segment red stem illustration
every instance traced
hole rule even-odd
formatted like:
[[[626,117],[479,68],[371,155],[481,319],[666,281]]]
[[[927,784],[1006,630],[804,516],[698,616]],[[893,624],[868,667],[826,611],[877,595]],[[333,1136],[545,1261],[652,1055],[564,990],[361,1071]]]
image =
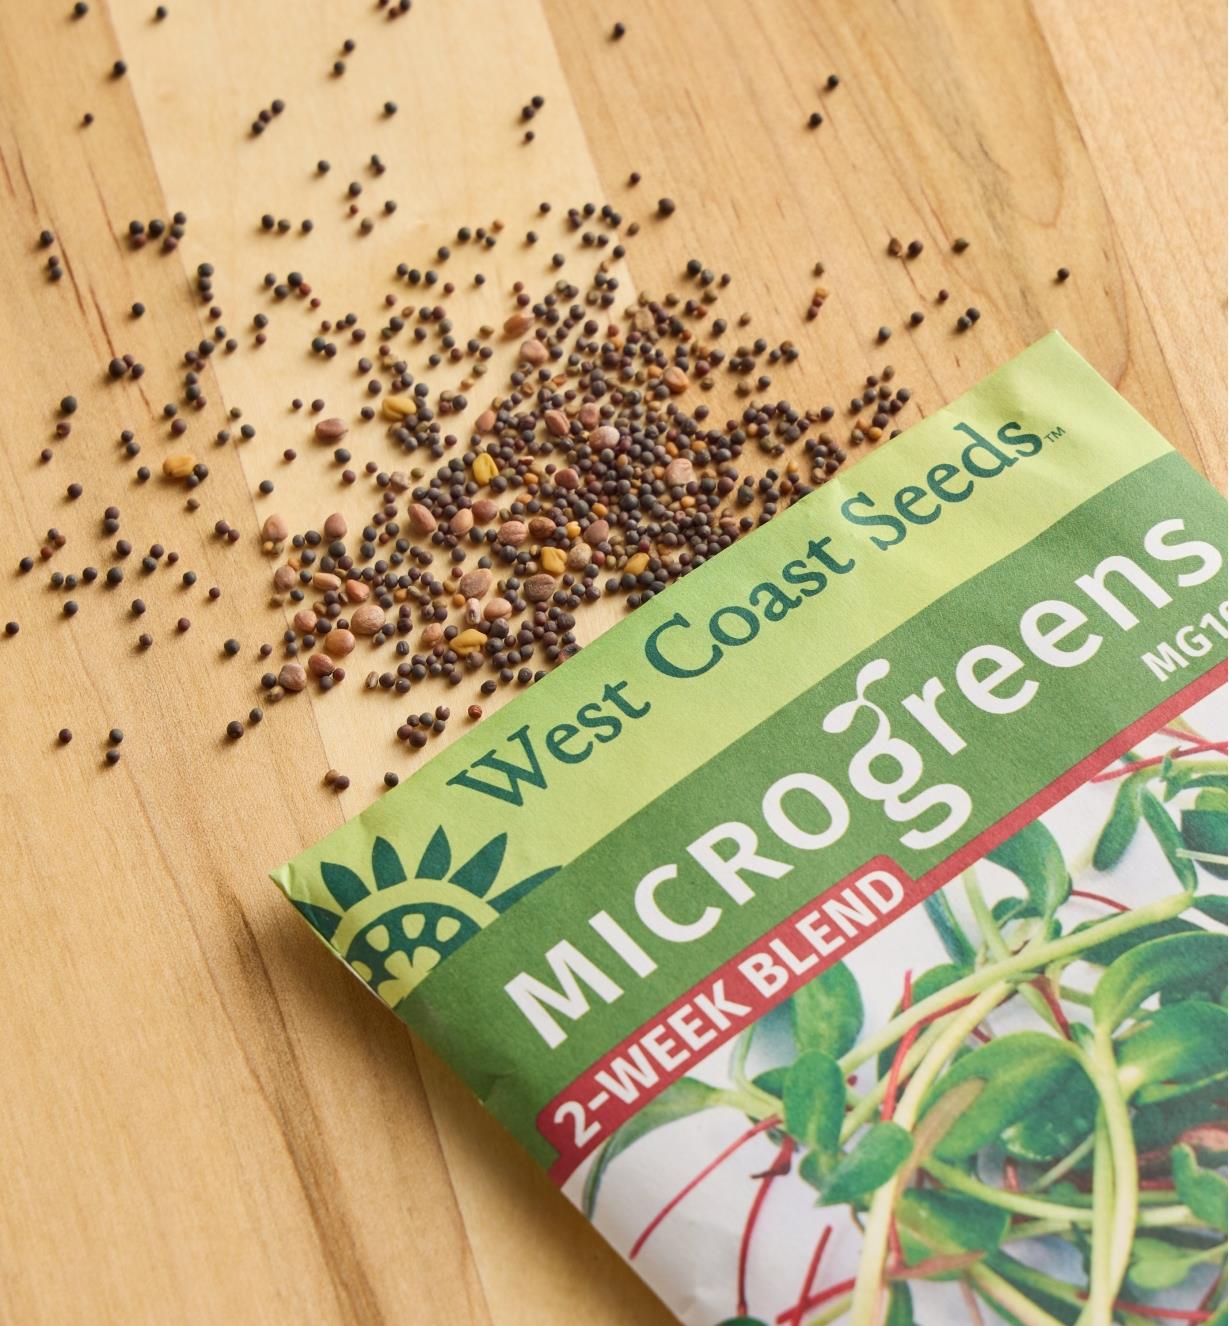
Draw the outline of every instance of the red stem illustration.
[[[798,1326],[806,1310],[805,1305],[811,1296],[814,1283],[819,1270],[823,1255],[832,1233],[832,1225],[826,1225],[821,1233],[808,1266],[798,1301],[793,1308],[779,1315],[776,1320],[784,1326]]]
[[[779,1116],[772,1115],[748,1129],[711,1161],[662,1207],[638,1237],[629,1254],[629,1260],[633,1260],[649,1237],[668,1215],[710,1174],[722,1163],[754,1137],[781,1124]]]
[[[1097,902],[1114,910],[1123,913],[1131,910],[1125,904],[1101,894],[1085,890],[1072,889],[1070,896]]]
[[[1072,1040],[1071,1027],[1051,982],[1047,977],[1041,976],[1031,983],[1042,996],[1054,1019],[1056,1024],[1064,1038],[1068,1041]]]
[[[773,1182],[779,1177],[789,1172],[791,1158],[795,1145],[792,1138],[786,1136],[769,1168],[759,1176],[759,1184],[746,1218],[739,1248],[737,1278],[737,1311],[740,1316],[748,1316],[746,1281],[751,1242],[759,1216]]]
[[[785,1326],[788,1322],[796,1321],[803,1315],[842,1295],[851,1292],[856,1281],[851,1278],[836,1283],[812,1295],[794,1307],[782,1313],[775,1319],[779,1326]]]
[[[1166,754],[1132,762],[1112,770],[1105,771],[1092,777],[1089,781],[1093,783],[1112,781],[1145,769],[1163,764],[1166,759],[1177,760],[1201,753],[1226,753],[1229,749],[1229,744],[1222,742],[1199,741],[1182,748],[1176,748]]]

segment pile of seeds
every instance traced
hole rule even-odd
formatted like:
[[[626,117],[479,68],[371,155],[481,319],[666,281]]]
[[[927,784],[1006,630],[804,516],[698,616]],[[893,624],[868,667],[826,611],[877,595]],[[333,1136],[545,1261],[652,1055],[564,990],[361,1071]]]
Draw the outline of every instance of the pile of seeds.
[[[880,440],[911,397],[907,388],[894,388],[891,365],[862,383],[843,442],[834,434],[835,407],[755,398],[773,384],[764,368],[798,358],[791,342],[721,346],[728,322],[708,315],[729,282],[693,258],[684,268],[689,294],[639,300],[614,314],[619,282],[602,259],[585,290],[562,278],[535,301],[518,282],[502,336],[518,342],[515,365],[502,389],[463,431],[445,432],[449,418],[469,411],[467,396],[490,359],[491,326],[461,345],[442,305],[404,306],[381,331],[379,363],[361,358],[368,396],[378,396],[389,442],[407,457],[405,469],[366,466],[380,501],[356,539],[340,513],[292,537],[278,515],[264,521],[261,547],[278,561],[272,578],[277,598],[293,612],[282,646],[291,661],[262,679],[272,699],[313,684],[329,690],[346,676],[343,662],[364,638],[366,653],[392,652],[395,668],[369,670],[366,685],[404,695],[420,680],[441,677],[454,686],[480,672],[479,693],[532,683],[576,651],[575,614],[586,604],[614,595],[634,609],[828,479],[847,458],[847,447]],[[432,392],[389,347],[411,325],[414,340],[434,342],[450,362],[470,365],[459,391]],[[737,416],[717,421],[701,398],[720,372],[730,375],[748,402]],[[323,324],[312,348],[329,350],[339,329],[356,345],[367,337],[352,314]],[[623,220],[613,208],[588,205],[568,211],[580,226],[590,216],[616,234]],[[350,431],[342,419],[328,416],[314,426],[319,441],[337,445]],[[763,474],[744,474],[737,462],[749,446],[775,462]],[[435,285],[439,277],[402,264],[397,274],[411,285]],[[432,724],[400,723],[399,736],[419,746]],[[501,228],[457,231],[460,243],[483,243]],[[582,235],[582,247],[605,248],[610,235]],[[348,465],[352,453],[339,445],[333,458]],[[306,284],[292,272],[286,291]]]
[[[298,532],[276,513],[265,516],[255,536],[270,561],[276,629],[254,651],[261,672],[252,699],[333,691],[355,670],[366,689],[400,700],[390,726],[406,747],[420,749],[450,721],[447,705],[405,714],[404,702],[423,681],[470,687],[469,721],[482,719],[481,698],[537,681],[578,650],[577,613],[605,598],[635,609],[831,478],[853,452],[892,436],[913,397],[888,364],[854,386],[845,412],[826,402],[793,403],[773,382],[800,358],[793,341],[745,337],[749,314],[722,315],[733,279],[692,256],[680,264],[679,289],[655,298],[621,293],[617,266],[642,227],[611,202],[574,204],[557,214],[543,201],[532,225],[561,229],[547,287],[535,293],[514,282],[502,326],[483,324],[460,334],[449,310],[457,261],[493,250],[507,230],[502,220],[462,225],[422,263],[400,262],[390,274],[380,326],[368,328],[353,310],[320,317],[304,340],[311,356],[326,360],[353,352],[362,395],[349,420],[306,392],[291,405],[312,415],[311,433],[344,485],[368,484],[373,505],[357,532],[339,511]],[[182,395],[160,410],[172,439],[186,436],[191,415],[205,408],[204,371],[211,357],[267,346],[284,303],[322,311],[323,301],[304,271],[267,272],[247,341],[224,325],[211,262],[196,267],[194,296],[206,311],[205,335],[182,351]],[[171,254],[186,234],[186,213],[130,221],[125,238],[133,256],[152,243]],[[162,480],[185,488],[187,513],[198,511],[210,467],[188,448],[162,459]],[[55,590],[119,586],[133,545],[120,537],[106,569],[50,575]],[[364,215],[363,183],[352,179],[341,196],[346,220],[365,235],[397,213],[392,197]],[[138,565],[149,586],[179,555],[154,543]],[[213,443],[242,445],[257,435],[239,408]],[[146,371],[131,354],[116,354],[101,371],[117,385]],[[57,555],[67,540],[51,528],[43,545],[19,564],[26,572]],[[661,195],[644,219],[667,234],[679,204]],[[493,393],[487,381],[501,343],[515,346],[512,367]],[[890,238],[887,257],[917,265],[926,246]],[[234,742],[265,716],[259,704],[223,729]],[[216,518],[213,533],[225,545],[242,540],[245,523]],[[68,394],[60,402],[55,437],[67,438],[78,401]],[[257,137],[286,109],[277,98],[249,124]],[[447,387],[414,375],[410,354],[424,355],[428,372],[455,376]],[[293,223],[265,211],[259,229],[285,235]],[[816,284],[804,318],[818,318],[830,292]],[[546,103],[535,94],[518,111],[521,125],[534,120]],[[122,461],[142,452],[132,429],[121,432]],[[119,510],[110,506],[101,525],[107,539],[120,531]],[[409,12],[410,0],[378,0],[390,19]],[[382,458],[355,462],[352,432]],[[231,636],[219,646],[222,658],[244,654],[245,644]],[[710,392],[735,401],[732,415],[709,406]],[[970,306],[954,326],[967,332],[982,315]],[[543,238],[538,228],[522,232],[527,253]],[[341,791],[350,780],[332,769],[325,782]],[[926,321],[916,308],[901,323],[909,331]],[[64,271],[54,253],[46,265],[53,283]],[[367,168],[378,179],[387,166],[372,153]],[[831,96],[841,80],[831,73],[818,91]],[[44,229],[37,246],[56,248],[56,235]],[[894,331],[885,323],[871,339],[882,345]],[[60,610],[71,617],[80,605],[66,596]],[[268,497],[276,485],[264,477],[256,491]],[[185,589],[198,579],[189,569],[177,578]],[[155,643],[148,630],[136,641],[144,651]],[[146,613],[145,599],[134,598],[132,616]],[[140,463],[134,477],[148,482],[152,470]],[[191,619],[178,615],[175,632],[190,630]],[[969,247],[962,236],[950,244],[955,255]]]

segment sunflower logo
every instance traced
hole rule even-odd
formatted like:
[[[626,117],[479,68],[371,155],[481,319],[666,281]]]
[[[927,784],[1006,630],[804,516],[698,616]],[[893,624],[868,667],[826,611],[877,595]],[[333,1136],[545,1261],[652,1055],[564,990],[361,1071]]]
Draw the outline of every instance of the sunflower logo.
[[[374,838],[370,864],[370,883],[350,867],[333,861],[320,864],[321,882],[335,907],[297,900],[292,903],[385,1003],[394,1008],[442,961],[560,868],[555,865],[500,890],[496,884],[507,846],[507,834],[500,833],[454,870],[452,846],[442,825],[435,830],[411,879],[394,847],[383,837]]]

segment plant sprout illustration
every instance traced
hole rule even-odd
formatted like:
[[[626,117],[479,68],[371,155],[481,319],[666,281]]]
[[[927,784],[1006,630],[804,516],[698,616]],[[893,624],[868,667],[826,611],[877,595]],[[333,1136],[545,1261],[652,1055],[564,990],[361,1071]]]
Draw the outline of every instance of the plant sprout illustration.
[[[944,1281],[965,1301],[961,1320],[1037,1326],[1226,1322],[1226,901],[1222,893],[1201,892],[1201,878],[1226,878],[1226,748],[1176,723],[1161,733],[1175,744],[1163,757],[1129,754],[1092,781],[1116,783],[1114,805],[1085,862],[1072,871],[1052,833],[1038,820],[988,855],[1015,887],[991,906],[973,869],[924,905],[948,959],[925,971],[905,972],[899,999],[886,1026],[867,1028],[859,983],[845,964],[834,965],[735,1040],[727,1087],[688,1077],[675,1082],[606,1141],[587,1175],[581,1204],[592,1216],[610,1165],[646,1135],[706,1109],[737,1109],[747,1128],[652,1216],[629,1251],[633,1260],[686,1197],[758,1135],[778,1147],[770,1164],[754,1174],[732,1278],[733,1315],[722,1326],[819,1326],[840,1320],[859,1326],[915,1326],[913,1287]],[[784,1309],[762,1317],[748,1303],[748,1269],[757,1222],[771,1188],[789,1176],[814,1188],[819,1208],[813,1250]],[[1113,896],[1113,872],[1139,833],[1153,835],[1174,877],[1132,909]],[[857,1224],[862,1250],[854,1273],[824,1284],[824,1253],[840,1218]],[[781,1065],[750,1075],[752,1047],[765,1039],[788,1047]],[[1106,873],[1107,893],[1074,887],[1086,864]],[[962,923],[950,904],[956,890],[974,924]]]
[[[394,1008],[435,967],[515,903],[556,872],[559,866],[552,866],[499,891],[496,881],[507,849],[507,834],[499,833],[454,870],[451,845],[444,827],[438,826],[425,849],[412,877],[408,878],[396,849],[383,837],[373,839],[370,864],[371,884],[345,864],[322,862],[320,876],[337,909],[294,899],[295,907],[387,1005]]]

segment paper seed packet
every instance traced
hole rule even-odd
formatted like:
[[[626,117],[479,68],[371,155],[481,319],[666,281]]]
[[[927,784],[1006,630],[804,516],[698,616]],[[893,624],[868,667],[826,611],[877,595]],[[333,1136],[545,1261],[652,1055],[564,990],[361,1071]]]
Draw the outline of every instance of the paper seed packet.
[[[441,1055],[688,1326],[871,1324],[1226,1322],[1226,502],[1055,333],[636,612],[341,829],[274,873],[290,901],[339,958]]]

